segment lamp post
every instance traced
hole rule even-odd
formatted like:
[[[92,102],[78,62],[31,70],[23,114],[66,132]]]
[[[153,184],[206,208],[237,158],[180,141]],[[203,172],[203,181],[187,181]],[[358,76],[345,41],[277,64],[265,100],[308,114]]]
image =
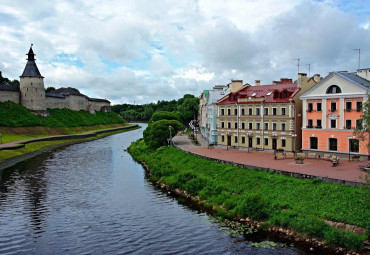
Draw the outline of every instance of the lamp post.
[[[351,145],[351,139],[355,139],[353,138],[355,137],[351,136],[346,137],[348,138],[349,146],[349,151],[348,152],[349,156],[348,160],[350,163],[350,159]]]
[[[249,154],[250,142],[249,144],[249,139],[251,135],[251,132],[247,132],[248,144],[248,152]]]
[[[226,132],[227,137],[226,141],[227,139],[226,143],[227,141],[227,149],[228,151],[228,147],[229,135],[229,131]]]
[[[292,134],[293,140],[293,149],[294,155],[296,153],[296,149],[295,145],[296,143],[295,142],[297,134],[296,136],[296,134]]]
[[[170,139],[169,142],[171,146],[172,144],[172,133],[171,128],[173,127],[169,126],[170,135]]]

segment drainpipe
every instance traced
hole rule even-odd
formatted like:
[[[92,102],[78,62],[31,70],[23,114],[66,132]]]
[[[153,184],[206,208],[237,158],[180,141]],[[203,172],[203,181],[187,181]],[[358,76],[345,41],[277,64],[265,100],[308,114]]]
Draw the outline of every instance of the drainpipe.
[[[261,111],[262,119],[262,142],[261,140],[262,144],[262,150],[264,150],[264,102],[262,102],[262,107]]]
[[[236,101],[237,115],[237,140],[238,150],[239,148],[239,114],[240,114],[239,110],[241,109],[239,109],[240,105],[238,108],[238,104]]]

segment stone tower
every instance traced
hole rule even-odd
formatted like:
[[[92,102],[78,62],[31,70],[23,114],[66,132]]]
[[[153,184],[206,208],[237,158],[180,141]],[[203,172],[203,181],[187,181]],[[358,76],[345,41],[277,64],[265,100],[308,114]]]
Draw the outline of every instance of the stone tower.
[[[31,110],[40,111],[46,111],[46,101],[44,85],[43,78],[40,73],[36,64],[35,59],[35,55],[32,49],[32,43],[29,51],[27,60],[28,60],[22,75],[20,77],[20,88],[21,96],[20,94],[21,101],[21,105]]]

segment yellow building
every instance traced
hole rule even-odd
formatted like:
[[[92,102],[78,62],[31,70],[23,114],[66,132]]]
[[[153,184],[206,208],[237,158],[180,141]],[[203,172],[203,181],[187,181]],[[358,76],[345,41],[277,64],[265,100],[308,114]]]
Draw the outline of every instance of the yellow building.
[[[301,148],[302,105],[299,96],[310,88],[320,80],[320,76],[316,75],[308,80],[306,74],[300,73],[298,76],[298,81],[294,82],[290,79],[282,79],[279,81],[275,81],[270,85],[261,85],[257,80],[255,86],[247,84],[243,85],[241,80],[233,80],[231,83],[231,92],[227,95],[218,101],[218,124],[217,128],[218,134],[218,145],[229,147],[242,148],[251,148],[263,150],[269,150],[284,149],[284,151],[294,151]]]

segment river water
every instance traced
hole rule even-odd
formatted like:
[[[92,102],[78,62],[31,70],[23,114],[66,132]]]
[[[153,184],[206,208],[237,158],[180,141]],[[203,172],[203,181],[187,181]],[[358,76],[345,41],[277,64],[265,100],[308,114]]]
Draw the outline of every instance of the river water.
[[[133,161],[130,155],[123,150],[141,136],[144,128],[114,135],[97,140],[73,145],[43,154],[3,171],[0,182],[0,254],[151,254],[307,254],[306,250],[278,242],[274,249],[258,248],[251,246],[252,242],[258,242],[271,238],[267,236],[261,237],[257,234],[233,237],[209,215],[177,200],[155,187],[146,177],[145,172],[141,165]]]

